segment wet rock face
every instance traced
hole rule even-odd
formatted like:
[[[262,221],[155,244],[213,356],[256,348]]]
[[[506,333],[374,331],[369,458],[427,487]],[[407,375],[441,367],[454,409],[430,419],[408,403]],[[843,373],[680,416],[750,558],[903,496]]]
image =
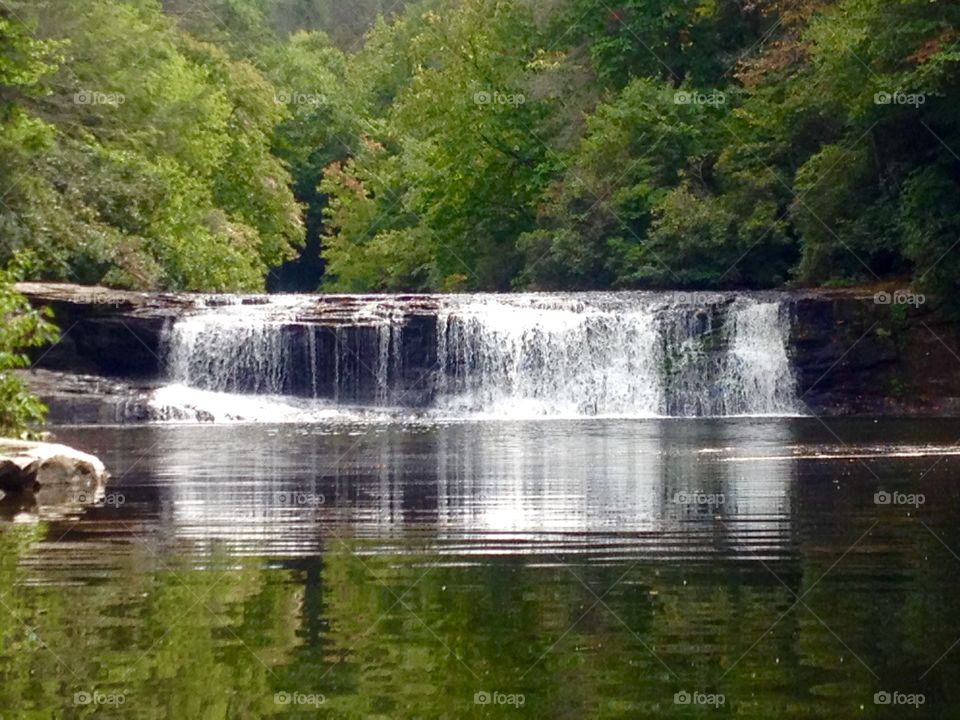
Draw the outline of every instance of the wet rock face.
[[[53,346],[35,351],[34,358],[40,368],[123,378],[155,378],[161,371],[161,343],[165,326],[181,313],[193,306],[195,300],[186,295],[141,293],[57,283],[21,283],[16,287],[36,306],[50,307],[61,330],[61,339]]]
[[[53,346],[32,351],[35,367],[49,371],[113,379],[139,387],[154,385],[163,375],[166,333],[178,317],[234,302],[224,296],[118,291],[104,288],[55,283],[20,283],[17,287],[35,306],[51,307],[62,338]],[[363,376],[371,364],[368,355],[377,348],[372,318],[365,318],[362,311],[369,306],[372,296],[319,295],[282,329],[292,348],[301,347],[302,352],[292,352],[284,393],[308,397],[314,390],[310,385],[311,374],[320,385],[316,390],[323,397],[334,397],[331,387],[337,372],[330,360],[335,343],[356,360],[356,367],[343,370],[358,376],[354,388],[347,390],[351,400],[369,401],[369,384]],[[423,368],[432,367],[436,361],[435,343],[437,304],[434,296],[407,295],[376,298],[380,311],[396,317],[403,326],[404,385],[407,397],[417,396]],[[41,395],[50,396],[48,389],[55,388],[57,395],[69,397],[71,383],[61,378],[31,378]],[[304,367],[308,353],[308,335],[313,335],[318,366],[313,374]],[[264,296],[243,296],[239,300],[240,305],[264,305]],[[87,396],[90,383],[79,393]]]
[[[122,422],[148,418],[146,394],[163,380],[169,330],[176,318],[201,313],[219,305],[266,305],[264,296],[243,296],[238,299],[225,296],[128,292],[58,283],[20,283],[17,288],[36,306],[50,306],[63,335],[57,344],[34,351],[35,370],[27,374],[31,388],[49,404],[53,423],[87,423]],[[376,318],[364,316],[372,304],[403,327],[401,356],[405,359],[391,379],[399,397],[414,406],[428,403],[431,389],[424,383],[425,372],[436,365],[437,298],[423,295],[385,296],[317,295],[294,317],[285,316],[281,333],[289,354],[279,393],[301,397],[320,397],[364,404],[375,400],[375,379],[370,376],[377,352]],[[252,372],[228,389],[234,392],[255,392],[260,381]],[[334,360],[339,351],[341,362]]]
[[[797,373],[800,399],[808,411],[821,415],[909,415],[960,416],[960,336],[957,325],[930,303],[917,304],[877,302],[874,294],[858,294],[846,292],[800,294],[794,301],[790,346],[793,363]]]
[[[43,399],[49,409],[47,420],[52,425],[118,424],[151,420],[152,416],[149,404],[150,394],[158,384],[152,379],[128,380],[54,370],[34,369],[29,371],[18,371],[17,375],[23,379],[34,393]]]

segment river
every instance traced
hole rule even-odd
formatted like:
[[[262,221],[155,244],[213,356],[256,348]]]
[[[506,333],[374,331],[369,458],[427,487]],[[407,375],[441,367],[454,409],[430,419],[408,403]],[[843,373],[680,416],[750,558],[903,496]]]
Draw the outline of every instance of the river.
[[[68,519],[11,525],[4,531],[0,705],[6,717],[80,717],[96,704],[123,717],[316,717],[357,718],[568,717],[619,718],[726,716],[767,718],[952,717],[960,652],[960,538],[955,421],[831,420],[829,428],[815,418],[587,420],[171,425],[59,428],[57,437],[100,454],[115,474],[104,505]],[[919,708],[882,704],[884,691]]]

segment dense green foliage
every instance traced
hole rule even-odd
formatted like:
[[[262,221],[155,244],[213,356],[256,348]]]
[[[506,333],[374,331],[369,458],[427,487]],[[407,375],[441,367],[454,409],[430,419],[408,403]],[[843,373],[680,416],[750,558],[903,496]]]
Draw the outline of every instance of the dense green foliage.
[[[17,0],[0,9],[0,163],[6,180],[0,207],[0,263],[30,249],[38,259],[41,276],[126,286],[201,289],[292,287],[351,291],[643,287],[768,287],[790,282],[817,284],[907,277],[948,299],[960,266],[960,211],[954,200],[960,189],[960,6],[946,2],[861,0],[627,0],[613,5],[597,0],[427,0],[397,5],[371,0],[346,5],[328,0],[73,0]]]
[[[47,319],[46,313],[32,309],[23,296],[13,291],[13,283],[21,271],[0,272],[0,436],[32,436],[46,417],[46,407],[28,392],[23,381],[11,371],[29,366],[29,360],[23,349],[43,345],[57,339],[56,329]]]
[[[275,103],[272,85],[249,63],[233,60],[221,49],[176,31],[174,22],[151,3],[86,2],[62,3],[53,0],[26,5],[40,38],[61,38],[32,48],[47,65],[27,79],[8,101],[11,130],[4,130],[0,161],[11,179],[0,215],[0,248],[5,256],[32,248],[43,261],[44,275],[125,286],[230,289],[259,287],[268,268],[291,256],[303,236],[299,211],[289,188],[290,176],[271,148],[274,129],[284,116],[283,108]]]

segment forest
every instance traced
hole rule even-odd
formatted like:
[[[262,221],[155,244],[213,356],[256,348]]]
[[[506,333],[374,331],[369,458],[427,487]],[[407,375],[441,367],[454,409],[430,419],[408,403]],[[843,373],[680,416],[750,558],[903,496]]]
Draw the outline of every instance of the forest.
[[[743,288],[852,283],[907,276],[934,293],[952,290],[960,259],[952,249],[960,236],[960,102],[960,6],[948,2],[859,0],[554,0],[434,0],[394,5],[378,0],[346,4],[323,0],[70,0],[4,0],[0,5],[0,169],[0,261],[22,275],[127,288],[197,290],[439,291],[688,287]]]

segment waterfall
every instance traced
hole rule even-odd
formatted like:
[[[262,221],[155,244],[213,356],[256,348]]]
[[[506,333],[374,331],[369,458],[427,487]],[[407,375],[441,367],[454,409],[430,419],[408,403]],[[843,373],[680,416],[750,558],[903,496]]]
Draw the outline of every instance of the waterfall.
[[[732,317],[733,325],[732,340],[724,371],[727,384],[724,390],[726,401],[719,414],[758,414],[797,413],[799,409],[795,376],[792,371],[787,349],[789,338],[789,320],[784,307],[776,302],[738,304]]]
[[[448,410],[529,415],[657,415],[663,403],[663,387],[659,381],[661,360],[656,316],[646,308],[614,309],[555,299],[545,302],[530,298],[528,302],[506,301],[494,298],[483,298],[442,308],[441,316],[446,335],[440,347],[441,381],[439,403]]]
[[[291,409],[278,417],[304,421],[317,413],[326,418],[335,410],[375,408],[449,416],[537,417],[681,417],[797,414],[796,386],[788,353],[790,317],[787,306],[776,296],[711,293],[607,293],[523,294],[363,298],[271,297],[201,308],[174,322],[167,335],[165,364],[173,391],[157,393],[158,415],[176,418],[185,393],[207,393],[186,415],[215,396],[221,410],[227,399],[244,407],[241,413],[210,411],[214,419],[243,417],[256,396]]]
[[[223,306],[212,311],[179,319],[169,330],[166,340],[166,364],[172,379],[183,385],[223,392],[248,392],[258,394],[281,394],[283,389],[283,373],[287,348],[280,331],[280,322],[266,318],[255,318],[256,313],[244,305]]]
[[[591,303],[577,298],[525,296],[508,298],[482,297],[444,307],[439,325],[444,335],[439,345],[441,374],[439,405],[451,410],[506,415],[585,416],[699,416],[795,413],[795,384],[787,352],[789,322],[779,302],[711,295],[708,304],[690,304],[685,294],[607,296]]]

